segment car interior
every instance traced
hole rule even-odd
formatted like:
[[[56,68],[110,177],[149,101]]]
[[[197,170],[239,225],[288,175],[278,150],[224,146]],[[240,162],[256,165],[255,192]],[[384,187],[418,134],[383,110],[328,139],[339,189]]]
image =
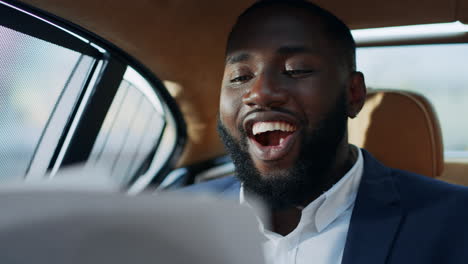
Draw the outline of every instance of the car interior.
[[[216,126],[226,38],[238,15],[255,0],[218,1],[214,0],[135,1],[0,0],[0,183],[38,181],[47,181],[58,177],[72,165],[103,171],[119,191],[128,194],[176,189],[199,182],[234,174],[234,167],[217,136]],[[339,16],[351,29],[357,44],[357,66],[366,78],[368,94],[364,108],[358,116],[348,122],[349,142],[367,150],[388,166],[417,173],[455,184],[468,186],[468,75],[464,72],[468,64],[468,0],[389,1],[385,0],[317,0],[313,2]],[[88,185],[96,180],[90,176],[73,180],[76,185]]]

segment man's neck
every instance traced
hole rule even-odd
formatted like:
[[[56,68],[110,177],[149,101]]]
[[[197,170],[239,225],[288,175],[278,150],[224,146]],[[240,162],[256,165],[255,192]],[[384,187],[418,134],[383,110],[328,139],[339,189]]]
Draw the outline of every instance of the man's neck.
[[[298,225],[302,214],[302,210],[297,208],[289,208],[284,210],[278,211],[272,211],[270,217],[271,217],[272,231],[281,235],[285,236],[292,232]]]

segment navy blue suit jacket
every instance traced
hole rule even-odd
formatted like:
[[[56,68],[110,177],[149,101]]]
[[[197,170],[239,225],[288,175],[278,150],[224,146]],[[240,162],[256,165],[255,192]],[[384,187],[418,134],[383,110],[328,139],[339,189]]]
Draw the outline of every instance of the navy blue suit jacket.
[[[468,188],[450,184],[427,177],[404,171],[389,168],[381,164],[367,152],[363,149],[364,163],[364,173],[359,188],[347,236],[342,263],[347,264],[375,264],[386,263],[390,264],[449,263],[468,263]],[[240,182],[232,176],[192,186],[189,191],[202,192],[210,192],[234,199],[239,199]]]

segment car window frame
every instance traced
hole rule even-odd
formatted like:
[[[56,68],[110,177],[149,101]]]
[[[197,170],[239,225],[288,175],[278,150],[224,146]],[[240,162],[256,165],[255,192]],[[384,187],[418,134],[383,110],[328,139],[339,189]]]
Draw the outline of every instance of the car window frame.
[[[170,149],[164,148],[165,153],[164,157],[157,157],[161,150],[153,152],[154,157],[148,157],[149,163],[147,170],[141,178],[135,176],[126,188],[131,188],[133,192],[140,191],[148,187],[157,186],[174,167],[180,156],[184,147],[187,135],[186,130],[186,125],[181,112],[174,99],[168,92],[160,79],[145,66],[133,57],[120,49],[112,43],[89,31],[84,28],[48,12],[24,3],[16,1],[8,1],[2,0],[0,3],[26,15],[26,20],[39,19],[44,23],[35,23],[34,28],[21,27],[19,31],[55,44],[87,54],[91,54],[96,60],[84,91],[81,95],[75,108],[72,113],[57,145],[52,158],[47,166],[47,170],[53,172],[49,175],[53,176],[56,171],[63,166],[83,162],[88,158],[95,140],[120,83],[126,70],[130,66],[148,82],[154,90],[155,94],[162,103],[171,129],[165,128],[161,137],[155,146],[162,146],[161,142],[170,142]],[[41,169],[28,173],[26,177],[43,177],[40,172],[44,170],[43,165]],[[3,16],[0,20],[9,20],[5,23],[12,23],[12,17]],[[102,100],[106,100],[107,106],[103,107]],[[55,36],[50,39],[44,35],[51,35]],[[35,162],[36,156],[34,156],[31,165]],[[46,128],[42,136],[48,132]],[[83,140],[87,143],[83,146]]]

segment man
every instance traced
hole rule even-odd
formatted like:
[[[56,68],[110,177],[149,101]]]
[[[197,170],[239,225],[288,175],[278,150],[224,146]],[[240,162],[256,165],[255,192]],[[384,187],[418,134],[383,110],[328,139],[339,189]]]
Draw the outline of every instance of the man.
[[[225,68],[220,100],[219,133],[236,167],[236,178],[229,177],[194,186],[191,191],[208,191],[235,197],[245,204],[249,204],[249,197],[258,196],[270,210],[269,219],[259,219],[265,239],[267,263],[413,263],[468,263],[468,211],[462,207],[468,200],[468,190],[410,173],[385,167],[364,150],[348,144],[347,133],[347,117],[354,118],[360,111],[365,101],[366,91],[363,74],[355,70],[355,44],[347,26],[332,14],[307,1],[259,1],[249,8],[239,17],[230,34],[227,45]]]

